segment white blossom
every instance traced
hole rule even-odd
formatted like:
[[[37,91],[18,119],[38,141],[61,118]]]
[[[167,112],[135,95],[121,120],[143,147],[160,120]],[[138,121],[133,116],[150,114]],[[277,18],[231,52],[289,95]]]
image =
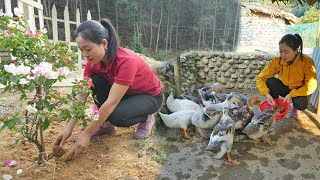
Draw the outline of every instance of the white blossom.
[[[6,87],[5,85],[0,83],[0,89],[2,89]]]
[[[34,106],[30,105],[27,106],[26,109],[29,113],[36,113],[38,110],[34,107],[35,105],[34,103]]]
[[[16,75],[26,75],[30,74],[31,68],[29,66],[25,66],[22,64],[16,68]]]
[[[11,54],[11,60],[14,61],[18,58],[16,57]]]
[[[59,75],[59,72],[51,71],[49,77],[46,78],[50,79],[58,79]]]
[[[22,78],[19,80],[19,84],[24,85],[29,83],[29,82],[26,78]]]
[[[85,113],[88,117],[91,117],[93,113],[91,109],[87,109],[86,108]]]
[[[11,73],[15,75],[16,67],[15,65],[11,63],[12,64],[6,65],[4,65],[5,72],[6,71],[9,73]]]
[[[24,13],[20,10],[18,9],[20,8],[15,7],[14,9],[14,13],[17,17],[21,17],[20,18],[24,16]]]
[[[61,67],[58,69],[59,75],[66,76],[68,75],[70,71],[68,67]]]
[[[46,34],[47,33],[47,29],[46,28],[42,28],[41,31],[41,33]]]

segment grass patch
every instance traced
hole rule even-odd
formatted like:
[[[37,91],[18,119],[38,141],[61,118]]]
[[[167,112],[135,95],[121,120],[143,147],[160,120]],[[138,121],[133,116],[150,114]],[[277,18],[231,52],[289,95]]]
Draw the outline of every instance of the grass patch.
[[[155,151],[157,152],[153,155],[152,155],[151,159],[163,165],[167,160],[167,156],[165,152],[163,151]]]
[[[149,140],[148,142],[148,139],[143,139],[141,140],[137,140],[134,144],[134,146],[139,148],[142,149],[144,148],[147,143],[148,145]]]
[[[167,159],[167,154],[165,150],[164,145],[163,145],[159,143],[158,143],[155,149],[154,150],[153,155],[152,153],[151,159],[163,165],[164,164],[166,163]]]

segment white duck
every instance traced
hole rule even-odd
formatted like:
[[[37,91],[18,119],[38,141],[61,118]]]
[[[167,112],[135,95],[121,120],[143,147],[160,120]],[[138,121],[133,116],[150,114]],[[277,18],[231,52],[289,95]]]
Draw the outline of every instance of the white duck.
[[[270,140],[267,135],[267,134],[272,125],[273,121],[275,121],[276,117],[276,115],[282,112],[284,108],[281,106],[275,106],[274,108],[265,110],[257,113],[253,115],[251,122],[244,128],[243,133],[244,133],[250,138],[254,140],[256,145],[259,139],[259,138],[263,137],[264,142],[269,144],[270,146],[271,144]]]
[[[227,154],[227,158],[228,162],[234,165],[238,165],[240,163],[236,160],[232,160],[231,155],[231,150],[233,145],[233,141],[235,132],[235,124],[228,114],[229,109],[231,104],[227,104],[223,111],[223,115],[220,121],[214,128],[211,134],[209,142],[206,148],[206,150],[211,151],[215,154],[214,158],[220,159],[224,154]]]
[[[188,125],[192,124],[191,123],[191,119],[195,112],[194,110],[183,110],[169,114],[164,114],[160,112],[158,112],[161,118],[167,127],[174,128],[180,128],[181,131],[184,137],[188,139],[191,139],[187,131]]]
[[[213,128],[218,122],[222,116],[222,112],[219,113],[219,118],[212,118],[214,119],[209,118],[206,114],[204,114],[203,108],[200,104],[199,108],[197,108],[193,116],[192,117],[191,123],[195,126],[199,128],[203,128],[204,129],[209,128]]]
[[[194,110],[198,108],[199,106],[199,105],[192,101],[187,99],[174,99],[172,92],[171,92],[166,101],[166,104],[168,108],[171,112],[177,112],[183,110]]]

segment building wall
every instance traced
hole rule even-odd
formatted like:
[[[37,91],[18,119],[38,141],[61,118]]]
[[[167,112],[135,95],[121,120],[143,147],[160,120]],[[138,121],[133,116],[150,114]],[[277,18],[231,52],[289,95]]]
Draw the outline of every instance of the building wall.
[[[251,16],[243,7],[241,11],[240,22],[240,32],[238,38],[238,42],[236,50],[238,52],[255,52],[256,49],[268,52],[278,52],[278,43],[281,38],[285,33],[285,21],[283,18],[267,16],[268,15],[263,15],[252,12]]]

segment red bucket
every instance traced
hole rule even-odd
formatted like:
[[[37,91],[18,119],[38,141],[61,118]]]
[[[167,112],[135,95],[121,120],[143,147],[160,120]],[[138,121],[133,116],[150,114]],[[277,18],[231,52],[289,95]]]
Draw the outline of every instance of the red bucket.
[[[288,102],[284,102],[283,99],[276,98],[275,100],[274,98],[275,103],[279,106],[281,106],[285,109],[284,110],[280,115],[279,113],[276,117],[276,120],[279,120],[283,118],[288,112],[290,108],[290,104]],[[260,104],[260,109],[261,111],[275,107],[271,105],[266,101],[265,101]]]

